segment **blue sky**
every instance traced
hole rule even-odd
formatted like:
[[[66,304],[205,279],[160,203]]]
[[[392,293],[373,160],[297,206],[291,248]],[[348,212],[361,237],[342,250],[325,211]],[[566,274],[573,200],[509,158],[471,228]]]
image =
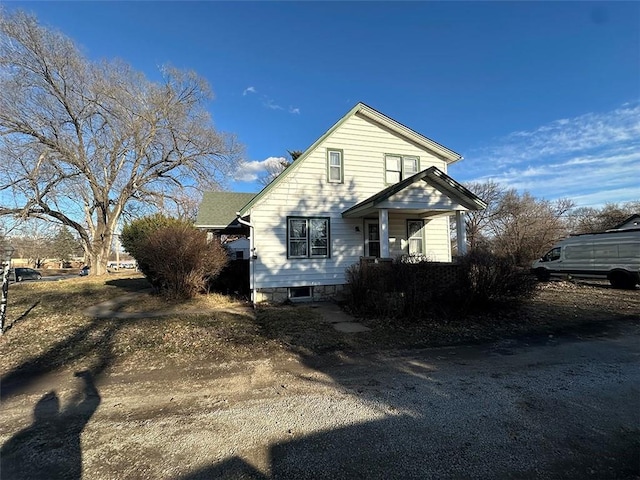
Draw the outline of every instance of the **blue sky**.
[[[286,156],[286,150],[304,150],[357,103],[361,101],[466,157],[448,170],[459,182],[492,179],[545,199],[571,198],[580,206],[599,206],[606,202],[640,201],[640,3],[634,2],[258,2],[8,2],[4,7],[24,9],[36,14],[41,22],[61,30],[80,44],[91,59],[120,57],[151,78],[158,78],[158,67],[165,63],[194,70],[211,82],[216,98],[209,107],[218,129],[234,133],[246,147],[246,163],[229,188],[239,191],[257,191],[261,187],[253,180],[270,158]]]

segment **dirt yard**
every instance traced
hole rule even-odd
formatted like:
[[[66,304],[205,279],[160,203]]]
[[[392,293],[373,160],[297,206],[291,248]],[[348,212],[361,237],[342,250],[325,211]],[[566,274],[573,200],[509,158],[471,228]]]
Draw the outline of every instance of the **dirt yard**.
[[[174,479],[235,478],[635,478],[640,474],[640,368],[640,291],[619,291],[602,284],[551,283],[542,285],[538,297],[515,310],[490,312],[470,318],[413,325],[362,319],[373,331],[359,334],[337,333],[309,307],[270,308],[251,315],[240,305],[223,298],[179,306],[173,315],[154,318],[89,318],[81,313],[90,306],[145,288],[139,280],[119,277],[104,283],[81,279],[19,285],[10,292],[11,328],[0,340],[1,373],[0,478]],[[174,308],[144,294],[116,307],[118,312],[133,313],[142,308],[160,311]]]

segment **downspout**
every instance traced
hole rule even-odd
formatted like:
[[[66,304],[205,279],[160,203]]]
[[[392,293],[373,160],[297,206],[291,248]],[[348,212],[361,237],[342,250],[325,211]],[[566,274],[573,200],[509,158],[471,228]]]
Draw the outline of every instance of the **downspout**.
[[[249,240],[250,244],[249,252],[250,250],[249,267],[250,286],[252,305],[255,311],[256,306],[255,283],[255,273],[254,262],[257,257],[255,254],[254,231],[254,225],[250,222],[243,220],[240,215],[240,212],[236,212],[237,220],[240,224],[247,226],[250,230]]]

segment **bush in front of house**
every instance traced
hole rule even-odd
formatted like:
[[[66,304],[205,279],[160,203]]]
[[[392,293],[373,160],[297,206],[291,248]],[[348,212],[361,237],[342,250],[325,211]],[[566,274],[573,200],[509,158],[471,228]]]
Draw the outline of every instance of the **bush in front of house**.
[[[219,242],[208,242],[206,233],[195,228],[188,222],[154,216],[133,222],[123,229],[123,236],[128,240],[123,240],[123,244],[136,260],[141,270],[153,287],[166,297],[172,299],[187,299],[206,289],[208,281],[218,275],[228,262],[228,252]],[[128,245],[133,247],[131,252]]]
[[[147,245],[148,239],[155,235],[157,231],[165,227],[178,226],[192,226],[189,222],[166,216],[159,213],[137,219],[125,225],[120,236],[121,243],[124,249],[136,260],[139,269],[156,288],[152,281],[153,273],[146,261]]]
[[[537,282],[535,278],[528,270],[517,265],[511,258],[494,254],[484,250],[475,250],[463,256],[458,261],[462,273],[460,277],[461,282],[457,293],[466,308],[480,308],[503,302],[518,302],[532,296],[536,289]]]
[[[519,301],[533,294],[536,284],[535,279],[509,260],[487,252],[473,252],[461,258],[457,264],[400,259],[394,262],[372,263],[363,262],[352,266],[347,270],[347,303],[354,313],[365,316],[396,318],[422,318],[463,313],[492,306],[503,301]]]
[[[207,242],[206,233],[186,225],[162,227],[147,239],[144,257],[152,272],[154,283],[159,286],[160,292],[168,298],[190,298],[206,289],[208,279],[217,276],[228,262],[228,254],[225,248],[217,241]]]

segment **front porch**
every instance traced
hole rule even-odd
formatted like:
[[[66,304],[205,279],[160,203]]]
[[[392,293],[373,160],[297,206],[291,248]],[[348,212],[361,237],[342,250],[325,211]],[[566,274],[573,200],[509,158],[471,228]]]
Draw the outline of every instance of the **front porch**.
[[[362,219],[364,257],[391,258],[403,254],[414,256],[421,256],[434,261],[451,261],[451,250],[449,230],[449,218],[455,215],[458,253],[463,255],[467,249],[466,240],[465,211],[485,209],[487,205],[477,196],[437,168],[431,167],[387,188],[342,212],[342,217],[346,219]]]
[[[396,209],[389,209],[381,208],[367,214],[361,220],[361,225],[355,229],[362,232],[362,250],[364,258],[377,259],[394,259],[400,256],[407,256],[434,261],[447,262],[451,261],[451,246],[449,232],[450,217],[455,216],[457,235],[457,248],[458,254],[466,254],[466,235],[464,211],[425,211],[419,212]]]

